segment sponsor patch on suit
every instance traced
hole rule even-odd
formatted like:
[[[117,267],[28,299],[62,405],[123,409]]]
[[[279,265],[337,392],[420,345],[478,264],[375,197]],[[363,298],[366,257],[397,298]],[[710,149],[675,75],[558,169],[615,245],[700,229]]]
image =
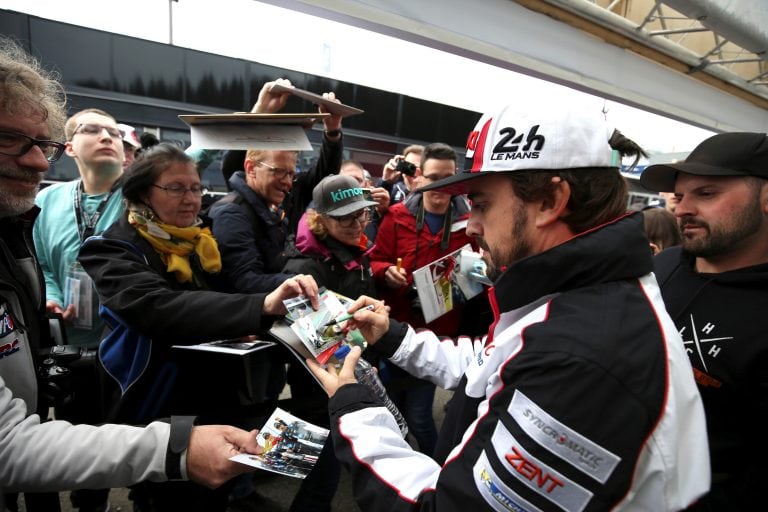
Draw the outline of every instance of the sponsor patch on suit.
[[[536,442],[543,447],[581,471],[601,483],[605,483],[621,460],[618,456],[564,425],[541,408],[520,391],[516,390],[508,410],[510,414],[524,431]]]
[[[593,496],[592,492],[586,489],[535,457],[525,449],[517,439],[506,429],[502,423],[497,423],[491,441],[497,456],[505,469],[525,487],[554,503],[567,512],[582,512]]]

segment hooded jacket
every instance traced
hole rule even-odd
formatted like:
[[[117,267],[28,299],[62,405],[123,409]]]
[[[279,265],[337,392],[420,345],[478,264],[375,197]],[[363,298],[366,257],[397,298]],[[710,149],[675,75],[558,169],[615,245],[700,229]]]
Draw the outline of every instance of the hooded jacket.
[[[657,511],[681,510],[709,488],[709,468],[703,409],[679,335],[664,308],[642,227],[642,215],[622,218],[575,237],[565,243],[513,263],[497,281],[490,297],[497,318],[485,338],[442,341],[430,331],[415,332],[411,327],[392,320],[388,333],[372,346],[405,370],[454,391],[436,449],[449,454],[444,465],[414,451],[400,436],[393,417],[363,384],[347,384],[338,389],[329,402],[333,438],[337,457],[350,468],[360,508],[367,511],[436,510],[443,512],[474,510]]]
[[[703,502],[712,499],[715,506],[726,503],[728,510],[756,510],[764,507],[765,499],[762,484],[768,477],[765,461],[768,456],[768,448],[764,442],[754,442],[755,425],[761,424],[768,411],[768,323],[763,321],[768,311],[768,263],[727,272],[712,274],[695,272],[695,257],[678,246],[662,252],[653,261],[666,306],[681,335],[693,369],[706,413],[713,478],[712,492]]]
[[[416,190],[403,202],[397,204],[389,209],[378,230],[374,248],[370,253],[371,264],[380,295],[391,308],[391,317],[409,324],[417,328],[427,327],[439,335],[456,336],[461,321],[462,307],[457,307],[426,325],[419,306],[414,307],[417,303],[417,294],[413,287],[413,271],[430,263],[468,244],[476,250],[477,246],[473,239],[465,233],[469,211],[468,205],[462,196],[454,196],[451,201],[450,237],[447,248],[440,248],[444,231],[433,234],[425,222],[420,226],[416,219],[423,204],[422,194]],[[407,272],[408,285],[397,289],[390,288],[383,279],[387,269],[396,263],[398,257],[402,257],[402,266]]]
[[[283,270],[287,273],[312,275],[318,284],[354,300],[361,295],[376,297],[376,289],[368,256],[373,247],[364,250],[359,247],[350,247],[329,236],[321,240],[311,231],[307,223],[306,213],[300,220],[296,240],[295,249],[291,254]]]

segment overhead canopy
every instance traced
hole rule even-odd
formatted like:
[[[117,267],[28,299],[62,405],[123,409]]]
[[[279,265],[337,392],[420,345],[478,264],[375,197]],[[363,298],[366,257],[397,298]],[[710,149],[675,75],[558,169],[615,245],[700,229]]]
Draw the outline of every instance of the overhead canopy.
[[[633,2],[648,7],[635,21],[628,6],[620,16],[614,12],[622,0],[592,2],[587,0],[486,0],[475,2],[454,0],[267,0],[268,3],[349,24],[554,82],[716,131],[768,131],[768,86],[765,79],[765,49],[768,45],[768,4],[763,0],[676,0]],[[668,36],[709,30],[714,42],[708,51],[698,53]],[[668,29],[661,4],[673,7],[691,18],[688,27]],[[737,67],[722,55],[723,48],[736,44],[742,45]],[[756,70],[751,76],[742,76],[747,65]],[[483,77],[464,77],[482,84]]]

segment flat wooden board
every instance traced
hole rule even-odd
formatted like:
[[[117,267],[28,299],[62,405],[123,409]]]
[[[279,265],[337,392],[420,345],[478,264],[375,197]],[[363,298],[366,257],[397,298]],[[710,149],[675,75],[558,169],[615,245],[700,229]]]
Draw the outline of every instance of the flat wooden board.
[[[265,114],[243,113],[234,113],[230,114],[207,114],[179,115],[178,117],[189,126],[196,126],[206,124],[222,125],[235,124],[241,125],[284,124],[302,125],[319,122],[324,118],[328,117],[332,114],[314,113],[275,113]]]
[[[297,88],[291,87],[286,87],[279,84],[276,84],[271,87],[270,91],[274,93],[280,93],[287,92],[307,100],[315,104],[324,106],[331,113],[345,117],[361,114],[365,111],[348,105],[328,100],[321,95]]]

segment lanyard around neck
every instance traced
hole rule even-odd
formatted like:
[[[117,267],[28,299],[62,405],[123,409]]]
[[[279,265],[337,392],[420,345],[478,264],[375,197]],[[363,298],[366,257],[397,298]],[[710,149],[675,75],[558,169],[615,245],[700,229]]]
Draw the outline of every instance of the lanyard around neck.
[[[443,217],[443,221],[442,234],[440,248],[443,253],[448,249],[450,240],[452,219],[453,202],[452,200],[449,206]],[[425,209],[422,198],[416,217],[416,240],[415,257],[418,257],[419,233],[423,229],[425,221]]]
[[[94,213],[90,215],[83,209],[83,201],[84,187],[81,179],[79,181],[76,190],[74,201],[74,206],[78,229],[78,232],[81,242],[94,234],[96,225],[104,210],[107,203],[116,189],[117,188],[114,184],[106,195],[99,203]]]

